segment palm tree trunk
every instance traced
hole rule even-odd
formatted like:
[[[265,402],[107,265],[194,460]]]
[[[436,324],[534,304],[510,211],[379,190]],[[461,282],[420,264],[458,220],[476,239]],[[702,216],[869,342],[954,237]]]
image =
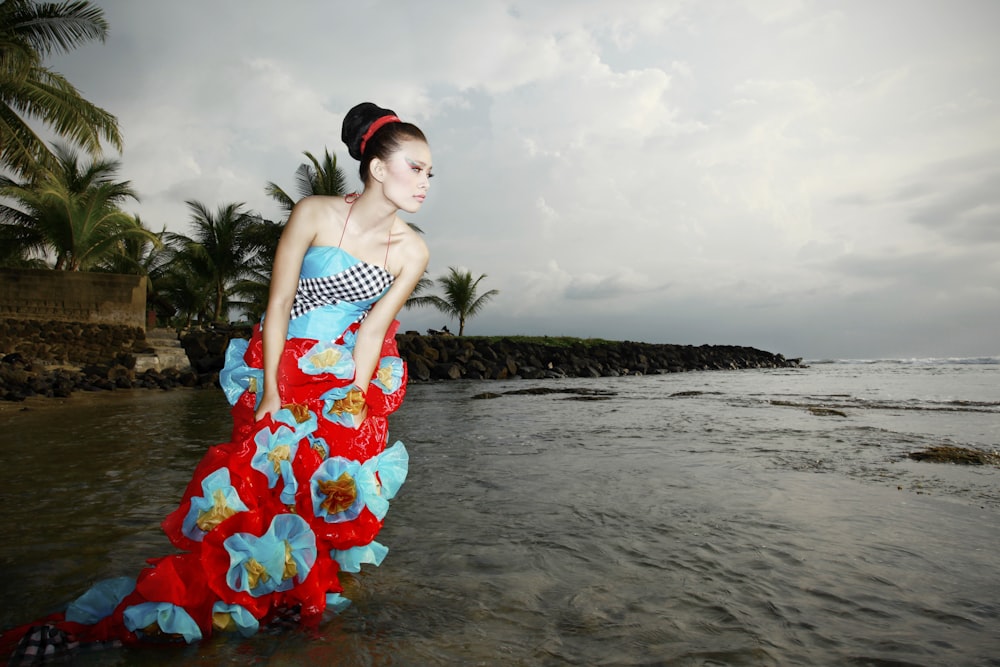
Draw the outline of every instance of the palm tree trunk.
[[[217,291],[215,308],[214,317],[214,321],[218,322],[221,321],[221,311],[223,303],[224,288],[221,283],[217,285]]]

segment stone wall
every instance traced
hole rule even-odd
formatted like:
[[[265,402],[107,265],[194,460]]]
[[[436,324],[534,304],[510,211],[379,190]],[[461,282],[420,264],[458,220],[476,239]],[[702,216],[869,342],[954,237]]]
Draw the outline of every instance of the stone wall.
[[[135,364],[134,355],[150,351],[143,328],[120,325],[68,322],[53,320],[0,318],[0,358],[12,354],[46,365],[82,366],[86,365],[119,363],[131,367]]]
[[[44,270],[22,270],[0,269],[0,318],[15,320],[36,320],[115,325],[145,329],[146,293],[146,277],[105,273]]]
[[[65,397],[76,391],[91,391],[138,388],[169,389],[176,387],[210,386],[216,384],[218,373],[197,374],[191,369],[153,366],[136,363],[150,357],[159,358],[161,354],[142,328],[119,325],[25,319],[0,319],[0,400],[21,401],[30,396]],[[175,349],[184,358],[183,367],[189,365],[179,347]]]

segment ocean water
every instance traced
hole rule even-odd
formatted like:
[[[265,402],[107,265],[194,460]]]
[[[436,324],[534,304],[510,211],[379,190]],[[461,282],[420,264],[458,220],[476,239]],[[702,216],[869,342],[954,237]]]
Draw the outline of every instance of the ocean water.
[[[379,540],[391,548],[384,564],[357,577],[352,607],[314,631],[271,630],[247,640],[218,636],[199,645],[82,653],[76,664],[428,665],[1000,665],[1000,468],[917,462],[906,455],[941,444],[1000,451],[1000,358],[812,362],[810,368],[696,373],[605,379],[414,384],[391,424],[391,438],[404,440],[411,455],[409,478],[391,508]],[[0,411],[0,448],[11,474],[0,492],[5,510],[0,521],[0,627],[8,627],[60,608],[98,578],[135,573],[146,558],[171,551],[157,524],[174,506],[204,448],[229,436],[228,409],[219,391],[134,392],[90,395]]]

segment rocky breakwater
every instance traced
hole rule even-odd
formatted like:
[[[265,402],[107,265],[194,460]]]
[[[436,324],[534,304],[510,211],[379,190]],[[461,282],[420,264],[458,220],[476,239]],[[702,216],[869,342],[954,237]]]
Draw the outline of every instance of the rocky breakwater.
[[[411,331],[396,336],[400,355],[407,363],[411,381],[470,379],[519,379],[601,377],[695,371],[799,367],[801,361],[749,347],[713,345],[698,346],[548,337],[461,337],[449,335],[424,335]],[[206,384],[217,381],[218,372],[223,368],[226,347],[231,338],[250,338],[250,326],[220,326],[182,334],[181,341],[193,368]]]
[[[671,373],[691,371],[799,367],[801,361],[749,347],[721,345],[703,345],[699,346],[618,341],[596,341],[584,339],[536,337],[526,338],[515,337],[497,338],[430,335],[408,332],[397,336],[400,354],[407,363],[410,379],[419,381],[461,379],[523,379],[601,377]]]
[[[137,359],[154,352],[142,328],[128,326],[39,320],[1,319],[0,324],[0,400],[21,401],[30,396],[65,397],[76,391],[90,391],[141,388],[167,389],[179,386],[197,386],[200,379],[195,373],[174,368],[137,370]]]
[[[86,391],[134,388],[216,387],[230,339],[250,337],[252,327],[221,325],[181,333],[179,339],[191,367],[137,370],[136,359],[155,352],[140,328],[52,322],[0,321],[0,399],[17,401],[33,395],[64,396],[81,389]],[[607,377],[698,371],[799,367],[800,361],[750,347],[714,345],[699,346],[549,337],[460,337],[449,335],[423,335],[413,331],[396,335],[400,354],[407,363],[410,379],[415,382],[464,379],[525,379]]]

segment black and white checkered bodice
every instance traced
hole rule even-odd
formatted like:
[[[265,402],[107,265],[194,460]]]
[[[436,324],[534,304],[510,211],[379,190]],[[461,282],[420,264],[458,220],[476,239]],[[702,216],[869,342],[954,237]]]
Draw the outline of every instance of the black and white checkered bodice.
[[[296,318],[306,314],[314,309],[343,303],[360,306],[367,315],[367,310],[391,285],[395,277],[385,269],[356,259],[355,263],[334,274],[310,278],[300,278],[292,308],[291,317]]]

